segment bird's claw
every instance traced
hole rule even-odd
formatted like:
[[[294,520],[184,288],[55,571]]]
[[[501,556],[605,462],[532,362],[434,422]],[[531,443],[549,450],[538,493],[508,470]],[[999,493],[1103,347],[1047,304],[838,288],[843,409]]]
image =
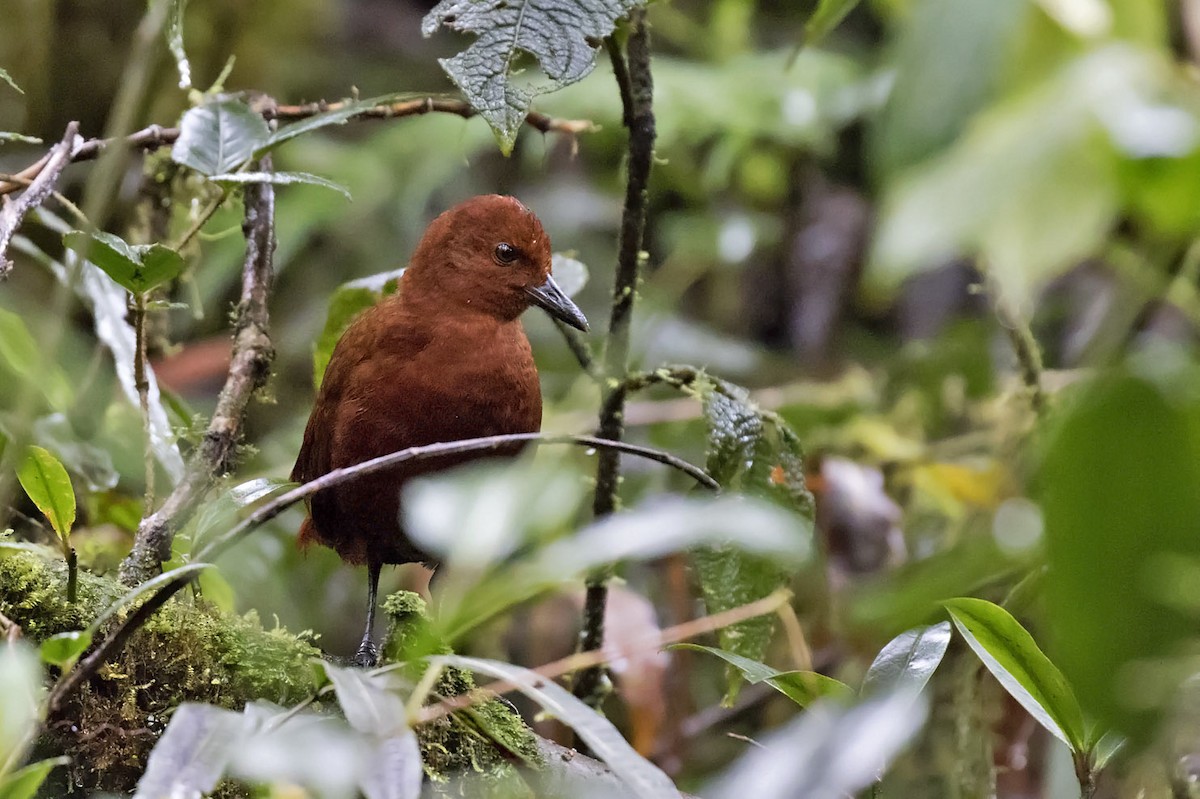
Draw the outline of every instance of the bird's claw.
[[[375,644],[369,640],[364,640],[360,645],[354,657],[353,661],[354,665],[360,668],[367,669],[375,667],[379,658],[378,650]]]

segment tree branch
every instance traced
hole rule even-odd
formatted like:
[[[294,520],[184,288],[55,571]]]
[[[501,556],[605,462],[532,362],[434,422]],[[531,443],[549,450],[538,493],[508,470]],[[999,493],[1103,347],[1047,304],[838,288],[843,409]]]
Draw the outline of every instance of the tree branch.
[[[608,46],[623,103],[625,124],[629,131],[628,173],[609,328],[604,361],[607,392],[602,404],[598,436],[618,442],[624,436],[624,413],[631,319],[643,255],[643,247],[648,201],[648,183],[653,160],[656,134],[648,31],[643,9],[636,9],[631,14],[632,31],[627,42],[627,58],[611,41]],[[587,583],[580,646],[581,651],[599,650],[603,643],[608,573],[607,569],[589,577]],[[607,450],[602,453],[598,464],[593,511],[597,518],[611,514],[617,506],[620,466],[618,452]],[[582,671],[574,687],[574,694],[595,707],[603,701],[601,667],[593,667]]]
[[[718,491],[719,485],[700,468],[668,453],[645,447],[586,436],[552,435],[526,433],[502,435],[408,448],[348,467],[340,468],[285,493],[258,508],[220,537],[211,541],[194,554],[193,563],[208,562],[218,557],[248,533],[277,516],[288,508],[318,492],[407,462],[448,455],[495,450],[518,442],[534,442],[548,444],[569,444],[600,449],[614,449],[665,464],[684,472],[706,488]],[[55,713],[66,699],[121,649],[130,636],[173,596],[193,581],[199,574],[192,572],[166,583],[130,615],[73,669],[65,674],[52,689],[47,701],[50,714]],[[139,530],[139,538],[142,531],[151,520],[147,520]]]
[[[191,515],[214,481],[233,470],[241,437],[244,412],[254,392],[264,385],[269,375],[274,352],[268,333],[269,318],[267,304],[272,276],[272,257],[275,246],[273,186],[265,184],[249,184],[246,190],[243,228],[247,244],[243,270],[243,286],[235,324],[234,343],[228,376],[202,444],[192,456],[184,476],[158,510],[143,520],[139,527],[132,551],[120,567],[121,580],[130,585],[141,583],[158,573],[162,561],[169,559],[174,533]],[[261,170],[270,171],[270,157],[262,159]]]
[[[0,280],[4,279],[11,270],[12,264],[5,255],[13,237],[27,214],[42,204],[54,191],[59,178],[66,167],[72,160],[72,150],[78,134],[78,122],[73,121],[68,124],[62,139],[45,157],[38,162],[39,167],[37,173],[28,177],[21,176],[21,181],[7,183],[15,190],[28,186],[18,200],[4,205],[0,212]]]
[[[81,143],[70,155],[70,163],[96,159],[107,147],[116,144],[148,151],[173,145],[180,135],[180,129],[153,125],[124,137],[114,139],[94,138]],[[448,113],[468,119],[478,114],[473,106],[459,99],[426,97],[372,107],[356,115],[351,119],[391,119],[435,113]],[[331,102],[320,101],[304,105],[277,105],[268,97],[261,97],[256,105],[266,119],[298,120],[343,107],[347,101]],[[554,132],[572,136],[596,130],[592,121],[562,119],[531,111],[526,118],[526,124],[544,133]],[[14,180],[0,180],[0,196],[14,192],[25,186],[24,181],[34,181],[48,165],[53,151],[14,175]]]

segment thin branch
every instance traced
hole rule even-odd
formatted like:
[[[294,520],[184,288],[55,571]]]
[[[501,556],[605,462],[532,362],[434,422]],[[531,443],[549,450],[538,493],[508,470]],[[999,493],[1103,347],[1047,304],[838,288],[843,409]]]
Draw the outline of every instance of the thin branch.
[[[625,57],[613,43],[608,44],[624,107],[624,119],[629,132],[628,172],[609,327],[604,360],[604,372],[609,388],[602,404],[598,436],[618,442],[624,434],[625,379],[627,375],[631,320],[643,257],[643,248],[648,202],[648,182],[653,161],[656,135],[648,29],[643,8],[631,11],[632,32],[628,39]],[[580,644],[581,652],[602,649],[609,569],[603,569],[587,579]],[[603,451],[598,463],[593,512],[597,519],[611,514],[617,506],[621,459],[615,451]],[[604,700],[602,670],[596,667],[582,671],[574,687],[574,694],[595,707]]]
[[[11,183],[14,191],[27,185],[26,191],[15,201],[7,204],[0,210],[0,280],[4,279],[13,266],[6,256],[8,247],[26,215],[39,206],[55,191],[55,187],[64,169],[72,161],[72,148],[78,133],[78,122],[72,121],[67,125],[63,138],[43,159],[36,175],[27,177],[20,175],[23,181]]]
[[[1029,393],[1031,405],[1036,414],[1040,414],[1046,409],[1046,395],[1042,385],[1043,364],[1040,349],[1027,320],[998,293],[995,297],[995,312],[1014,350],[1020,369],[1022,379]]]
[[[679,624],[661,631],[631,652],[623,653],[622,657],[632,657],[645,652],[655,652],[666,646],[694,638],[754,618],[776,612],[789,602],[791,594],[785,589],[780,589],[762,599],[715,614]],[[414,723],[426,723],[442,717],[456,710],[473,705],[497,695],[513,690],[516,686],[506,680],[499,680],[460,695],[444,698],[441,702],[424,707]],[[536,668],[534,672],[548,679],[554,679],[565,674],[595,667],[608,662],[614,657],[613,653],[600,650],[579,652]],[[396,664],[379,671],[393,670],[407,664]]]
[[[445,98],[425,97],[365,109],[351,119],[392,119],[435,113],[447,113],[468,119],[479,113],[465,101]],[[97,138],[84,141],[71,153],[70,162],[93,160],[109,146],[118,143],[131,148],[151,151],[174,144],[180,135],[180,129],[151,125],[144,129],[123,137],[111,139]],[[269,98],[261,97],[256,103],[266,119],[298,120],[343,107],[349,101],[329,102],[320,101],[304,105],[278,106]],[[560,133],[571,137],[596,130],[595,124],[588,120],[562,119],[531,111],[526,117],[526,124],[543,133]],[[23,181],[33,181],[49,163],[51,152],[14,175],[15,180],[0,180],[0,196],[22,189]]]
[[[122,564],[120,571],[122,581],[130,585],[141,583],[158,573],[161,563],[169,558],[173,534],[191,515],[214,481],[233,470],[241,437],[244,413],[253,395],[267,381],[274,352],[268,333],[269,320],[267,302],[272,276],[272,258],[275,245],[274,218],[274,190],[270,183],[249,184],[245,196],[245,216],[243,228],[247,243],[243,272],[243,286],[235,324],[234,342],[228,376],[202,444],[192,456],[184,475],[160,508],[140,523],[132,551]],[[269,157],[262,160],[261,169],[268,172],[271,166]]]
[[[602,380],[602,372],[596,363],[592,350],[583,334],[555,318],[552,318],[552,322],[560,332],[577,361],[586,373],[595,380]]]
[[[273,519],[287,509],[318,492],[407,462],[448,455],[494,450],[516,443],[568,444],[599,449],[614,449],[661,463],[684,472],[710,490],[719,490],[719,485],[700,468],[666,452],[621,442],[609,441],[589,436],[551,435],[535,433],[501,435],[408,448],[351,466],[333,470],[325,475],[289,491],[260,507],[224,534],[210,542],[193,555],[193,562],[211,562],[254,529]],[[173,596],[192,582],[199,574],[192,572],[168,582],[140,606],[85,658],[59,681],[50,692],[47,704],[51,714],[61,708],[63,701],[123,647],[128,638]]]

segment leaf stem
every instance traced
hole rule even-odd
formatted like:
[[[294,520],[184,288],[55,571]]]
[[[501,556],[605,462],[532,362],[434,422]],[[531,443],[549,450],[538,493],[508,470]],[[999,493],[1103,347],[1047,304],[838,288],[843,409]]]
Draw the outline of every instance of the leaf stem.
[[[625,380],[627,376],[631,321],[641,267],[644,259],[643,249],[648,203],[648,183],[653,162],[656,133],[648,30],[644,10],[639,8],[630,13],[632,29],[624,56],[610,36],[607,45],[623,103],[625,124],[629,132],[627,185],[621,226],[608,336],[604,356],[605,395],[602,404],[598,434],[599,438],[620,441],[624,434]],[[580,647],[583,652],[602,649],[604,635],[604,618],[610,569],[602,569],[587,579]],[[597,469],[593,513],[598,519],[611,514],[617,506],[620,477],[620,460],[618,452],[605,450],[601,454]],[[593,707],[598,707],[604,700],[603,669],[596,665],[581,672],[573,690],[576,696]]]
[[[78,572],[78,563],[77,554],[75,548],[64,542],[66,549],[66,560],[68,572],[67,595],[67,600],[69,604],[75,604],[77,600]]]

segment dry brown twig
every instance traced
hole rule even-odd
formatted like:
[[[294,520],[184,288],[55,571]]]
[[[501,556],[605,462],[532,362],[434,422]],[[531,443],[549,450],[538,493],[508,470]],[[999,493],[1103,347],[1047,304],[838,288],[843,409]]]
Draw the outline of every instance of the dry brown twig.
[[[17,200],[6,203],[0,211],[0,279],[5,278],[12,267],[6,256],[9,244],[27,214],[42,204],[53,191],[63,171],[73,158],[73,149],[78,133],[78,123],[74,121],[68,124],[62,140],[56,145],[40,160],[37,172],[27,176],[24,171],[17,176],[22,181],[6,184],[26,189]]]

